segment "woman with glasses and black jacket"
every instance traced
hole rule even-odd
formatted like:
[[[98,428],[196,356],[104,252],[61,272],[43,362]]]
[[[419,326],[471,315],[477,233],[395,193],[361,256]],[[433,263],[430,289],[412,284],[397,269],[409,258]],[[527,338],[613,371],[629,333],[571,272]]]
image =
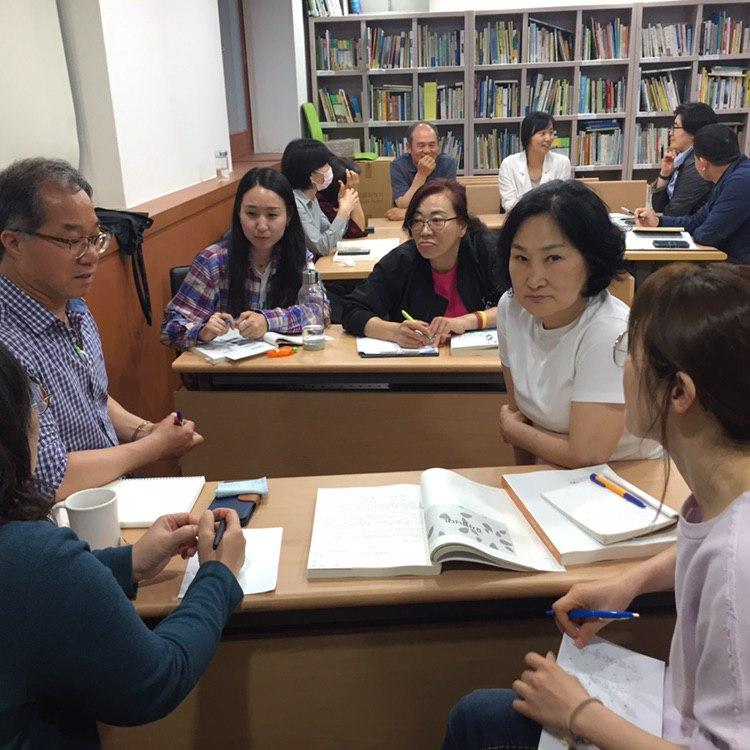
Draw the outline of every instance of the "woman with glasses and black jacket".
[[[501,281],[500,262],[496,249],[496,242],[479,220],[468,215],[465,188],[454,181],[435,179],[426,184],[415,193],[407,209],[403,226],[412,238],[390,252],[375,267],[367,280],[344,299],[343,327],[352,334],[393,341],[406,348],[418,348],[429,342],[444,345],[452,334],[460,334],[470,330],[495,327],[495,308],[504,288]],[[407,312],[411,319],[406,319],[402,312]]]

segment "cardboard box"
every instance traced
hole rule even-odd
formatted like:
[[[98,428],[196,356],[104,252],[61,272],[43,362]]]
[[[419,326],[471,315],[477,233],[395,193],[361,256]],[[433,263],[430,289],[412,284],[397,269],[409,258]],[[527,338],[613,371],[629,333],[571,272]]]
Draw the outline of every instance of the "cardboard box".
[[[351,158],[361,150],[359,139],[346,138],[344,139],[330,139],[324,142],[325,144],[331,152],[340,157]]]
[[[384,217],[387,210],[393,206],[390,176],[390,167],[393,157],[381,157],[371,161],[357,161],[361,169],[359,188],[360,203],[367,219]]]

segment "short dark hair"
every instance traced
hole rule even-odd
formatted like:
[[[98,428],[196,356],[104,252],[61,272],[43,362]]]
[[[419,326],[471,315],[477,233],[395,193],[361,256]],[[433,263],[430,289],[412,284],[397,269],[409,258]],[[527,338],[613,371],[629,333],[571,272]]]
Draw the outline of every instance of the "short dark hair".
[[[299,138],[288,143],[282,155],[281,170],[293,188],[303,190],[311,186],[310,173],[330,163],[332,155],[324,143],[311,139]]]
[[[53,501],[51,498],[44,498],[35,486],[31,469],[31,454],[28,440],[31,423],[32,407],[30,388],[30,381],[23,368],[7,348],[0,343],[0,422],[3,426],[0,432],[0,525],[11,521],[40,520],[47,517]]]
[[[333,179],[331,185],[324,189],[318,192],[318,196],[323,196],[332,206],[338,206],[339,181],[346,183],[347,176],[345,171],[350,170],[358,174],[361,174],[361,168],[356,162],[350,159],[331,154],[329,163],[333,171]]]
[[[250,264],[250,244],[241,226],[240,211],[243,197],[252,187],[260,186],[272,191],[281,197],[285,205],[288,221],[284,234],[274,250],[277,263],[276,271],[268,288],[268,308],[289,307],[295,303],[302,281],[302,271],[306,263],[306,251],[304,235],[293,192],[288,180],[279,172],[270,168],[254,168],[244,175],[238,185],[232,213],[227,267],[228,277],[228,300],[230,313],[235,317],[248,308],[246,282]]]
[[[44,186],[51,183],[71,193],[76,193],[82,189],[90,198],[93,193],[91,186],[73,166],[64,160],[36,157],[16,161],[0,172],[0,231],[7,229],[31,232],[37,231],[45,222],[44,202],[41,196],[41,191]],[[5,251],[0,242],[0,259]]]
[[[684,130],[693,136],[704,126],[718,122],[716,114],[710,106],[704,103],[691,101],[678,105],[673,112],[675,117],[679,115],[682,117],[682,126]]]
[[[554,180],[538,187],[525,194],[509,213],[501,231],[498,245],[506,283],[511,284],[509,271],[510,251],[515,236],[523,222],[534,216],[548,214],[557,224],[570,243],[583,255],[588,271],[588,279],[581,295],[585,297],[592,297],[598,294],[626,270],[624,262],[625,236],[610,220],[608,209],[599,196],[583,184],[574,180]]]
[[[442,178],[436,178],[426,183],[417,190],[412,197],[406,210],[403,225],[405,231],[410,232],[410,224],[419,206],[426,197],[444,192],[448,197],[456,216],[460,218],[466,226],[468,231],[473,232],[485,227],[477,217],[468,214],[467,199],[465,187],[456,181]]]
[[[432,123],[425,121],[420,121],[408,127],[407,134],[407,143],[411,145],[413,138],[414,133],[417,128],[422,126],[426,126],[432,129],[435,134],[437,140],[439,141],[439,134],[436,128]]]
[[[703,127],[696,133],[693,146],[695,156],[705,158],[714,166],[720,166],[728,164],[737,159],[741,154],[736,133],[729,126],[722,124],[710,124]]]
[[[551,125],[554,129],[556,127],[555,120],[549,113],[541,111],[532,111],[525,116],[521,124],[520,138],[523,149],[527,150],[528,146],[533,135],[545,129]]]

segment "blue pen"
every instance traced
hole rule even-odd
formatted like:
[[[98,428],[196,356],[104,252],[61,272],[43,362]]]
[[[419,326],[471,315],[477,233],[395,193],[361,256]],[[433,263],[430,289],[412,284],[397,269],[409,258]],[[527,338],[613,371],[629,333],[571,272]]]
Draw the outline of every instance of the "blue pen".
[[[175,413],[174,424],[177,426],[181,426],[183,423],[183,416],[181,411],[176,411]]]
[[[641,508],[646,508],[647,506],[645,502],[636,496],[606,477],[600,474],[592,473],[589,478],[596,484],[609,490],[622,497],[629,502]]]
[[[639,614],[634,612],[624,611],[593,610],[583,609],[574,609],[567,612],[569,618],[576,619],[596,618],[601,619],[619,619],[617,620],[639,618]],[[551,616],[555,615],[555,611],[551,609],[546,611],[546,615]]]

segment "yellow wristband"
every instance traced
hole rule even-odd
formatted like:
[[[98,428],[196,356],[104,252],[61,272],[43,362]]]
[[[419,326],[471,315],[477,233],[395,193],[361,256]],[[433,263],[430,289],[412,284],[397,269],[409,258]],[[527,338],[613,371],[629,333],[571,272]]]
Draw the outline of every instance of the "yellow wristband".
[[[483,329],[487,327],[488,320],[487,317],[486,311],[482,310],[481,310],[479,311],[478,311],[481,318],[482,322],[481,328]]]

